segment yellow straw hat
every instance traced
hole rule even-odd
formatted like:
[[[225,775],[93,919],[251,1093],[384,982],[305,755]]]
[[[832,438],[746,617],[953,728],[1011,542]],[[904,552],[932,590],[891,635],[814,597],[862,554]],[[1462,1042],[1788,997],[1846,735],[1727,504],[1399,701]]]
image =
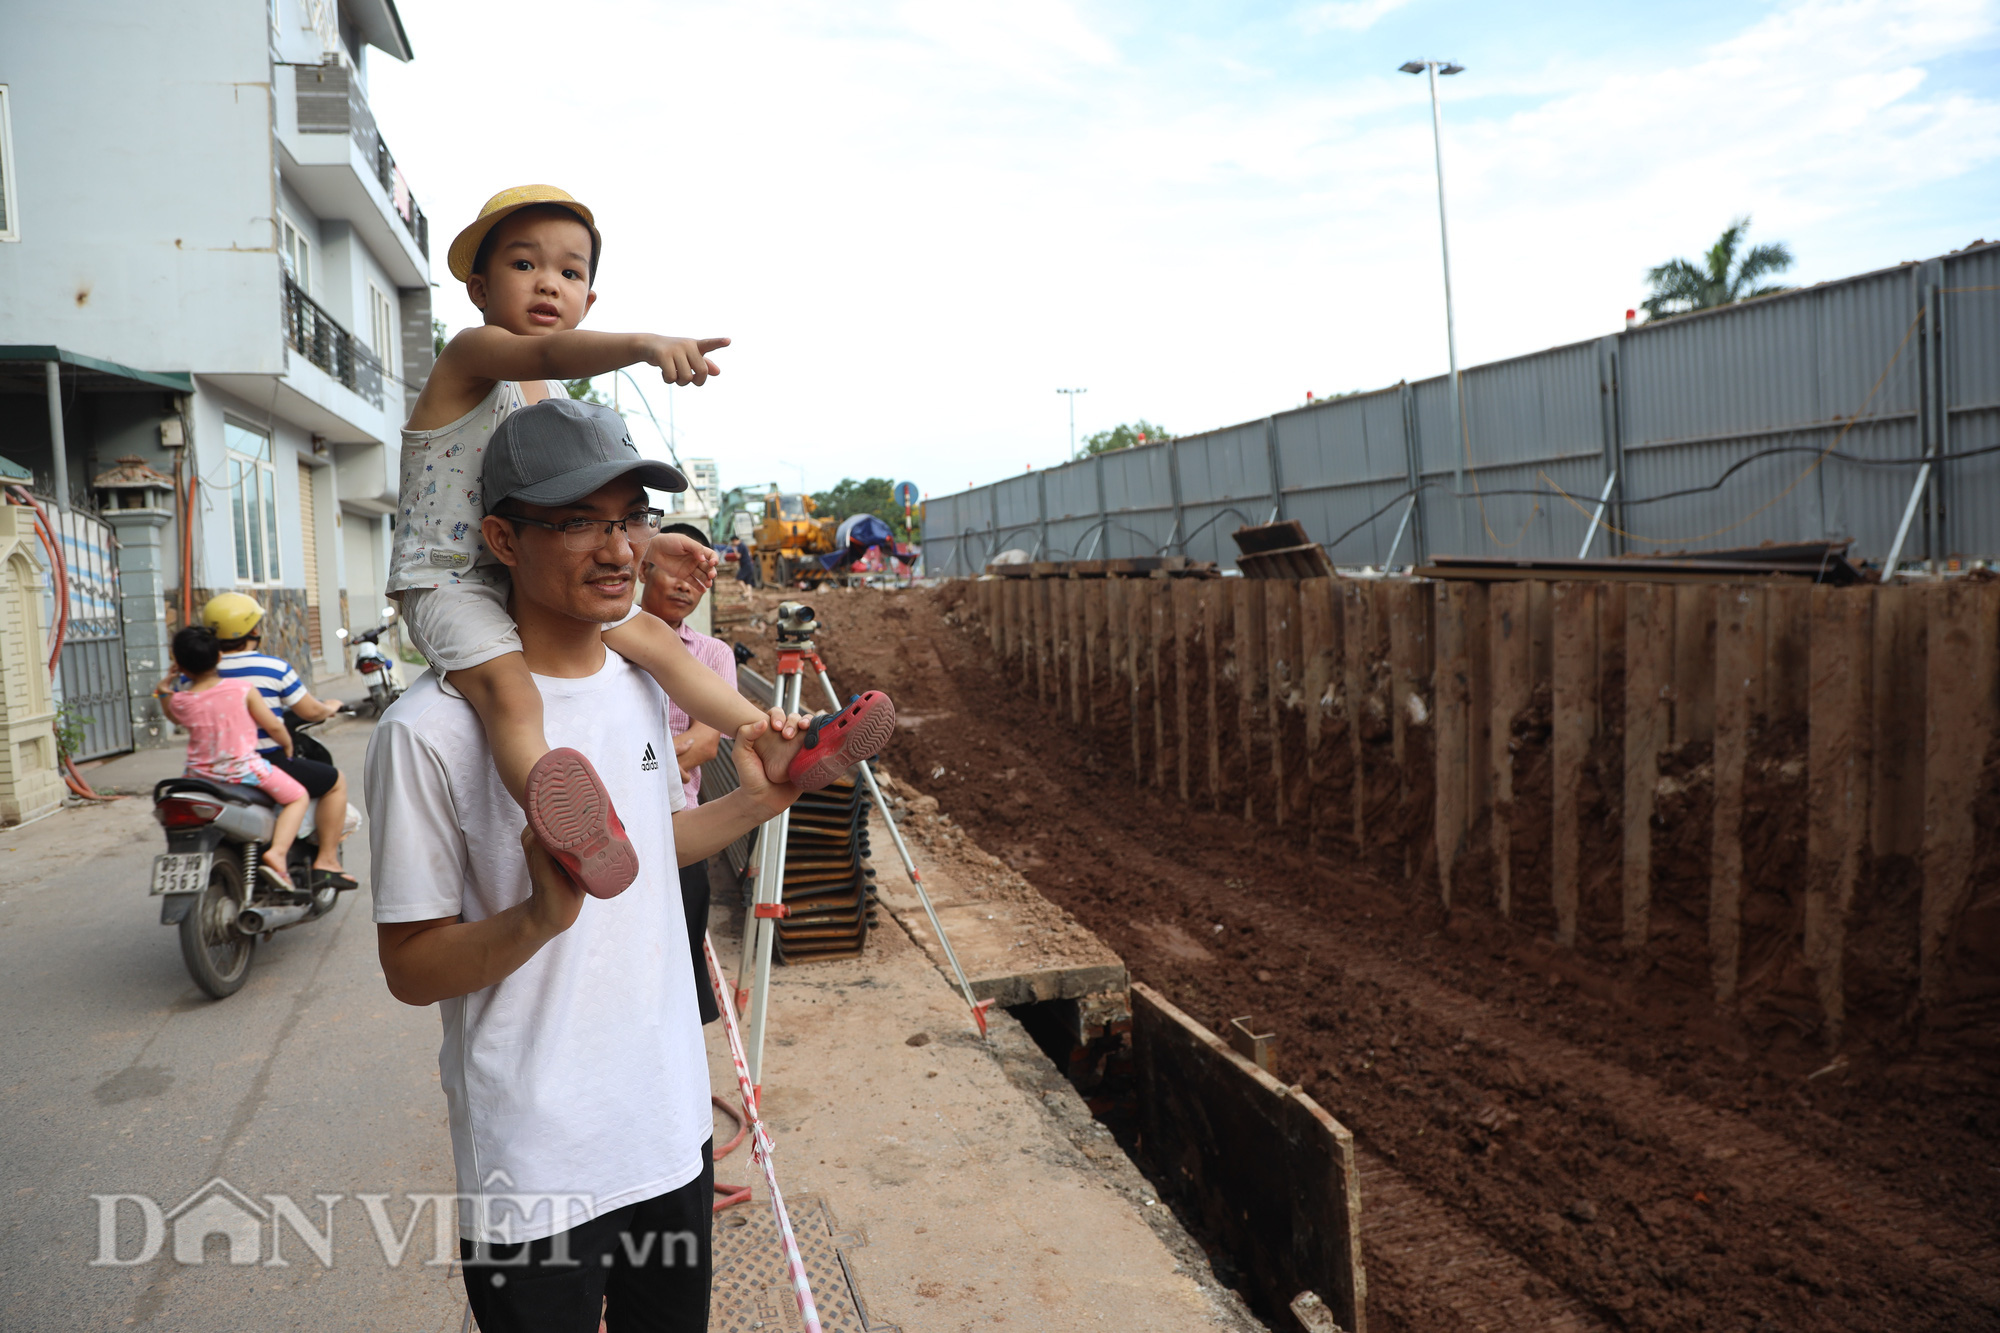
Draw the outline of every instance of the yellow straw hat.
[[[555,204],[575,212],[584,222],[591,234],[593,243],[592,266],[594,272],[597,256],[602,247],[602,240],[590,209],[566,192],[554,186],[537,184],[512,187],[495,194],[483,206],[476,220],[455,237],[448,251],[448,267],[452,277],[461,282],[469,281],[480,245],[491,230],[506,217],[523,208],[541,204]]]

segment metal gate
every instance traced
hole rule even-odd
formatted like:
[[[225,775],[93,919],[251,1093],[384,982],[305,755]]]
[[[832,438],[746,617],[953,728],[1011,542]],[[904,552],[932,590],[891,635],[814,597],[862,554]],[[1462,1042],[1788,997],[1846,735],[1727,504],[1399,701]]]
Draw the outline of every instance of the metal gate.
[[[94,517],[78,512],[59,513],[50,508],[50,515],[58,531],[67,568],[69,617],[60,663],[62,701],[83,730],[83,740],[73,757],[84,760],[127,752],[134,747],[114,535],[110,527]]]

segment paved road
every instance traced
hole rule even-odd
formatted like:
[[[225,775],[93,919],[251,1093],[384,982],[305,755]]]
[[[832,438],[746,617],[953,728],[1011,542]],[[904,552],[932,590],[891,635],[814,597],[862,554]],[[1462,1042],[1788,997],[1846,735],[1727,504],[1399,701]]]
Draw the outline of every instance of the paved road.
[[[435,1265],[434,1204],[412,1221],[408,1195],[451,1191],[450,1145],[436,1073],[437,1014],[394,1002],[379,976],[365,878],[365,835],[348,842],[348,865],[365,883],[325,919],[282,933],[258,949],[248,984],[226,1002],[207,1000],[185,974],[174,929],[163,926],[145,890],[152,856],[164,846],[145,799],[131,799],[0,832],[0,1211],[0,1326],[13,1330],[139,1327],[210,1332],[304,1326],[320,1330],[458,1330],[462,1307],[447,1263],[456,1246],[446,1231],[446,1265]],[[102,1267],[98,1194],[146,1194],[167,1214],[217,1176],[267,1215],[282,1209],[265,1196],[285,1195],[323,1232],[327,1217],[315,1195],[333,1195],[328,1268],[290,1225],[257,1218],[233,1264],[223,1234],[209,1237],[202,1264],[175,1261],[177,1229],[169,1216],[158,1254],[142,1265]],[[137,790],[179,768],[178,751],[134,755],[92,771],[92,781]],[[371,724],[342,718],[324,736],[356,786]],[[119,1204],[114,1258],[143,1254],[146,1222],[140,1204]],[[411,1238],[400,1265],[386,1262],[363,1194],[383,1195],[379,1221]],[[185,1211],[241,1222],[243,1206],[220,1190]]]

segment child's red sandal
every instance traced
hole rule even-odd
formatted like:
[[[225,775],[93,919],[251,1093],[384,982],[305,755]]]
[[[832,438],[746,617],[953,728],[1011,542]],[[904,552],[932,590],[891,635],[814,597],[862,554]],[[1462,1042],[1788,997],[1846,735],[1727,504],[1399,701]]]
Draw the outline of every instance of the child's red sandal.
[[[638,858],[613,807],[608,791],[586,756],[568,747],[551,750],[536,763],[527,780],[525,809],[536,837],[584,891],[599,898],[614,898],[633,882],[638,872]]]
[[[873,689],[855,697],[838,714],[817,716],[808,726],[802,746],[790,764],[787,781],[803,790],[815,790],[833,783],[859,763],[878,754],[890,740],[895,728],[895,708],[887,695]]]

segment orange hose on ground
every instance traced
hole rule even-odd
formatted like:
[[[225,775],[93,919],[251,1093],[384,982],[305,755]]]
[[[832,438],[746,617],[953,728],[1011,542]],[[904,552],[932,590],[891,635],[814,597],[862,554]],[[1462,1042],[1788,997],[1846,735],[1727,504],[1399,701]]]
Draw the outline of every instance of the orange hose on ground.
[[[712,1159],[719,1162],[742,1143],[749,1131],[744,1116],[737,1110],[720,1098],[711,1096],[713,1106],[731,1117],[737,1125],[737,1132],[730,1141],[712,1154]],[[719,1212],[736,1204],[749,1201],[753,1194],[749,1185],[735,1186],[718,1181],[713,1184],[714,1192],[720,1197],[713,1203],[713,1212]]]

